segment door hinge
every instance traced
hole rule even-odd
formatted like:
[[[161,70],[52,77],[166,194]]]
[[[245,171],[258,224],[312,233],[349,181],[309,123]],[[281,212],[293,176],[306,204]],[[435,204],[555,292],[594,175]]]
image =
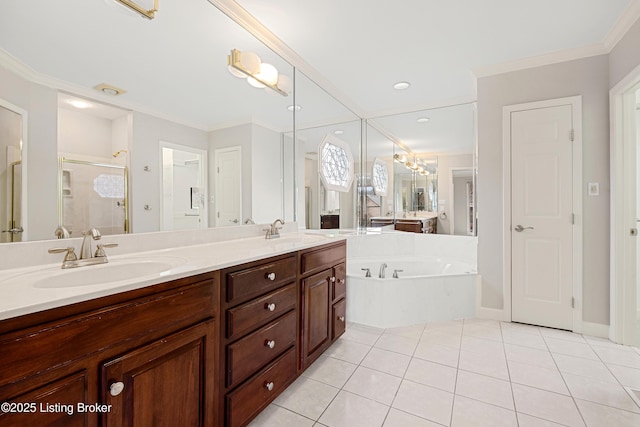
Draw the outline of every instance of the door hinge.
[[[217,214],[217,218],[220,218],[220,213],[218,210]]]
[[[572,297],[571,302],[571,307],[574,308],[575,308],[575,299],[576,298]]]
[[[217,167],[217,173],[220,173],[220,167]]]
[[[572,129],[570,132],[570,139],[572,142],[575,141],[575,130]]]
[[[572,225],[575,225],[575,213],[572,213],[571,216],[571,221]]]

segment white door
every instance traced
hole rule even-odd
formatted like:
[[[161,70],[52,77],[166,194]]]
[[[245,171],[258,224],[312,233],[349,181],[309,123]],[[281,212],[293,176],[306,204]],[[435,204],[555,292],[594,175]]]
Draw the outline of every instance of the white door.
[[[571,330],[573,326],[572,296],[573,290],[572,159],[572,105],[563,105],[522,111],[511,112],[511,183],[512,315],[513,321]]]
[[[241,181],[241,150],[239,146],[226,149],[220,149],[215,151],[216,165],[216,195],[215,199],[216,209],[216,226],[222,226],[237,225],[241,224],[241,206],[242,202]]]

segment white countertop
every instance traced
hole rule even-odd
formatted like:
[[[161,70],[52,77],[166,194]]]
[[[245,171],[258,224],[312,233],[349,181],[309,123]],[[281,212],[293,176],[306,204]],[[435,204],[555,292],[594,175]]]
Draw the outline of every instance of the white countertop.
[[[166,249],[149,251],[109,257],[109,263],[61,270],[62,255],[59,263],[12,269],[0,270],[0,320],[6,319],[131,290],[262,259],[346,239],[339,234],[310,234],[299,232],[282,234],[281,238],[268,240],[263,237],[254,237]],[[50,287],[51,283],[65,283],[75,280],[81,283],[82,277],[89,278],[97,283],[88,285]],[[128,268],[138,269],[137,277],[123,277],[122,271]],[[154,268],[159,266],[160,272],[145,273],[145,265]]]

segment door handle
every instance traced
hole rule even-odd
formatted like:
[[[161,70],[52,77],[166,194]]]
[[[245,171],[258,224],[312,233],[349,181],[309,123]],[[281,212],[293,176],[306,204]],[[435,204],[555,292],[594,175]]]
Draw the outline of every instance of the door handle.
[[[3,233],[7,233],[18,234],[24,232],[24,230],[22,226],[14,228],[7,230],[2,230]]]
[[[529,229],[533,230],[535,228],[533,227],[523,227],[523,226],[519,224],[513,229],[517,232],[521,232],[527,229]]]

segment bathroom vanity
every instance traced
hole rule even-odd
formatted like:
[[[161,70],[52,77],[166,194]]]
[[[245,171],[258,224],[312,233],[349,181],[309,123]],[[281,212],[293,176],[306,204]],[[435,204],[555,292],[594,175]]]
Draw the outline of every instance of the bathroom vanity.
[[[182,272],[180,278],[162,281],[143,287],[5,319],[0,322],[0,402],[8,403],[0,413],[0,426],[40,425],[91,426],[242,426],[248,423],[303,372],[345,330],[346,244],[343,239],[325,239],[312,244],[291,242],[265,243],[262,252],[274,255],[235,264],[229,258],[219,267],[202,272],[204,264],[193,263],[193,274]],[[237,244],[227,244],[228,251],[252,250],[251,238]],[[183,249],[182,255],[198,252],[202,258],[224,249],[223,243],[215,251]]]

